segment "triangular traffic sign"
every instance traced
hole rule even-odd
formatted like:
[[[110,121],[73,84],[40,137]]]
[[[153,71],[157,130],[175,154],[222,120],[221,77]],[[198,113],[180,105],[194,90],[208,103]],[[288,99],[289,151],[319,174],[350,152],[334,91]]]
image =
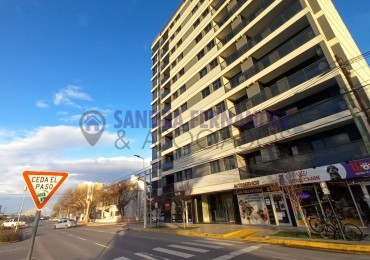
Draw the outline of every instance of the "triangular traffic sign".
[[[57,190],[66,179],[68,177],[68,173],[62,172],[50,172],[28,171],[23,172],[23,176],[27,185],[29,191],[33,199],[37,209],[41,210],[50,199]]]

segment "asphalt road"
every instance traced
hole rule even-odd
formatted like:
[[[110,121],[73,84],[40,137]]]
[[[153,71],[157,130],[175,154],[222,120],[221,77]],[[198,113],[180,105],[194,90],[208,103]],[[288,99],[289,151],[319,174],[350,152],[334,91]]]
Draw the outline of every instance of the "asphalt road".
[[[124,230],[119,226],[113,226],[91,227],[81,226],[73,228],[53,230],[50,223],[43,220],[39,226],[32,259],[48,260],[57,259],[69,260],[100,259],[114,260],[141,259],[159,259],[163,260],[172,259],[205,259],[224,260],[233,259],[237,260],[246,259],[271,259],[284,260],[323,259],[327,260],[332,259],[338,260],[343,259],[349,259],[354,257],[358,260],[363,259],[369,259],[369,256],[361,255],[352,255],[337,253],[291,248],[274,245],[250,243],[242,241],[209,239],[197,237],[191,237],[155,232]],[[0,246],[0,259],[25,259],[30,239],[18,243]],[[31,227],[24,230],[28,238],[31,232]]]

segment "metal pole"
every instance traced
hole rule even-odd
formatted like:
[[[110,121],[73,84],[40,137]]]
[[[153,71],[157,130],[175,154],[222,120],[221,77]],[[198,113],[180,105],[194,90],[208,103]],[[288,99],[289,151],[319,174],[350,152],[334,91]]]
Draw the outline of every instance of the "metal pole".
[[[144,183],[144,229],[147,228],[147,188],[146,177],[146,173],[145,170],[143,174],[144,176],[144,181],[143,179]],[[144,164],[144,161],[143,162]]]
[[[27,188],[26,186],[24,189],[24,192],[22,202],[20,209],[19,215],[18,217],[17,224],[15,228],[15,233],[17,232],[20,220],[20,219],[22,212],[24,204],[26,194]]]
[[[327,195],[328,200],[332,211],[336,222],[338,226],[342,236],[344,240],[346,240],[345,236],[343,232],[342,225],[337,217],[337,216],[331,201],[331,196],[329,195]]]
[[[150,210],[149,214],[150,228],[152,227],[152,174],[150,170],[149,171],[150,188],[149,195],[149,202],[150,200],[149,208],[149,212]]]
[[[36,213],[34,221],[32,233],[31,240],[28,251],[26,260],[31,260],[33,251],[34,243],[35,243],[35,239],[37,231],[39,221],[41,213],[41,210],[37,210]]]

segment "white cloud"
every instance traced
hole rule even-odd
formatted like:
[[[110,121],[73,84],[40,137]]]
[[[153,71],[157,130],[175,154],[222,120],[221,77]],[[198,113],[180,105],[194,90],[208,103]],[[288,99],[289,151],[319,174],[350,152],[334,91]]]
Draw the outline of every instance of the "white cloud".
[[[46,102],[42,100],[38,100],[36,103],[36,106],[39,108],[46,109],[44,108],[49,108],[49,106]]]
[[[74,100],[90,101],[94,101],[93,100],[87,93],[81,91],[81,87],[73,85],[70,85],[58,91],[54,96],[54,104],[57,105],[65,105],[75,107],[80,107],[79,105],[74,102]]]

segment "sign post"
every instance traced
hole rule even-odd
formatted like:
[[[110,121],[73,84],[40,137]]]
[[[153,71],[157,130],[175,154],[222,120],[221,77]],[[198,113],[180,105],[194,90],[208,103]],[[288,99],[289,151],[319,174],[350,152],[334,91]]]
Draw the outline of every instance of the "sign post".
[[[28,171],[23,172],[23,176],[37,209],[33,226],[31,240],[28,251],[27,256],[27,260],[31,260],[36,235],[39,221],[41,214],[41,210],[50,199],[65,180],[68,176],[68,173],[60,172],[46,172]]]

